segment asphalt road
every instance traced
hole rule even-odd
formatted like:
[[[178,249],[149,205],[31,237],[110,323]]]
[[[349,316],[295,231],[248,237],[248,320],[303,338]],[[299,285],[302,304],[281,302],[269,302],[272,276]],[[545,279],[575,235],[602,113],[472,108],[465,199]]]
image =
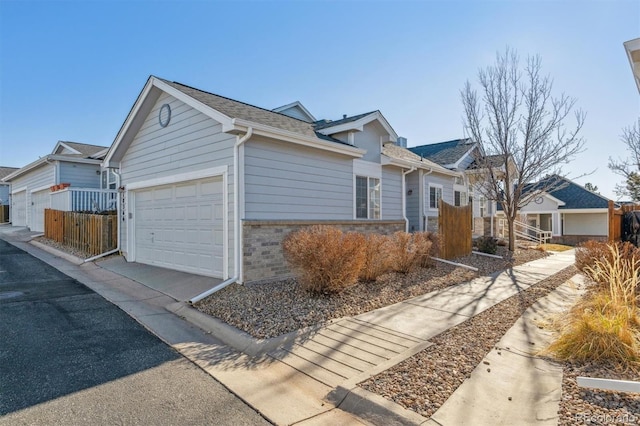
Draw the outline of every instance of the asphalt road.
[[[269,424],[265,420],[211,377],[182,357],[122,311],[86,287],[55,269],[0,239],[0,424],[72,424],[214,425],[250,425]]]

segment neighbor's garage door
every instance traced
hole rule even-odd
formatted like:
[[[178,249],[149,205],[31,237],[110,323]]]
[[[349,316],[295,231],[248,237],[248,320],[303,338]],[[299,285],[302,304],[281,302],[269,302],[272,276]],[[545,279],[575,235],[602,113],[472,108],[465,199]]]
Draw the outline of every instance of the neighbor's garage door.
[[[26,226],[26,191],[27,190],[12,194],[11,214],[12,226]]]
[[[49,189],[31,193],[31,203],[30,230],[36,232],[44,232],[44,210],[50,208],[50,195],[51,193]]]
[[[197,274],[223,278],[223,256],[225,243],[223,236],[223,185],[222,176],[135,191],[134,213],[135,217],[135,260],[139,262]]]

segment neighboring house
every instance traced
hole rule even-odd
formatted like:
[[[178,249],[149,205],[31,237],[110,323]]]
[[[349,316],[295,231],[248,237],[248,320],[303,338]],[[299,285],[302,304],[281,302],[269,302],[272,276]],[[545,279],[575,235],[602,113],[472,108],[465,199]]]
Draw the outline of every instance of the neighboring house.
[[[416,219],[412,215],[410,221],[413,230],[422,230],[437,231],[438,227],[437,216],[437,203],[440,198],[447,203],[458,206],[463,206],[471,203],[473,215],[473,232],[475,236],[492,234],[491,219],[496,213],[496,203],[486,198],[479,189],[479,181],[485,171],[479,168],[476,161],[478,157],[484,155],[479,145],[467,138],[417,146],[408,148],[413,153],[423,159],[437,164],[449,172],[448,174],[442,173],[419,173],[409,178],[407,183],[418,190],[420,207],[416,210],[422,213],[421,218]],[[503,156],[491,156],[489,162],[496,172],[505,168],[505,162]],[[514,166],[512,161],[509,165]]]
[[[10,183],[2,181],[5,177],[18,170],[18,168],[10,167],[0,167],[0,205],[9,205],[10,197]]]
[[[525,188],[525,194],[536,191],[536,187],[543,187],[558,188],[547,192],[541,192],[532,198],[530,202],[520,209],[521,221],[532,227],[551,232],[553,242],[573,245],[588,240],[599,240],[606,241],[608,237],[608,199],[600,195],[590,191],[566,178],[554,175],[537,183],[532,184]],[[497,214],[498,219],[505,216],[500,208]],[[498,235],[503,231],[502,227],[498,226]]]
[[[318,120],[299,102],[268,110],[151,76],[137,99],[104,160],[103,168],[114,170],[120,192],[120,249],[128,261],[135,261],[240,282],[257,281],[290,274],[279,244],[289,232],[312,224],[330,224],[345,230],[392,232],[405,229],[405,174],[422,166],[414,157],[404,159],[392,145],[398,141],[398,136],[381,113],[376,111],[336,120]]]
[[[107,151],[107,147],[64,141],[59,141],[51,153],[5,176],[1,181],[11,184],[11,221],[14,226],[27,226],[33,231],[44,232],[44,210],[51,207],[51,186],[63,183],[69,183],[72,187],[91,188],[100,188],[100,170],[101,159]]]
[[[638,38],[625,42],[624,45],[632,70],[635,82],[637,86],[639,93],[640,91],[640,38]]]

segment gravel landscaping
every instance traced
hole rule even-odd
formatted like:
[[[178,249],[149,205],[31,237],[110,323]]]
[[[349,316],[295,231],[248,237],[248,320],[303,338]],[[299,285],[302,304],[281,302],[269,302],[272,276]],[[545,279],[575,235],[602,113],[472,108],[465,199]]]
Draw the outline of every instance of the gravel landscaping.
[[[438,409],[466,379],[487,354],[520,317],[526,309],[577,273],[577,268],[571,266],[522,292],[492,307],[430,340],[434,345],[380,374],[363,382],[359,385],[367,390],[378,394],[428,418],[434,414]],[[575,378],[581,374],[592,377],[639,380],[638,372],[622,372],[605,365],[580,365],[562,362],[564,371],[559,425],[590,424],[624,424],[620,419],[629,419],[628,424],[640,424],[640,399],[638,395],[581,389],[577,387]]]
[[[298,288],[295,278],[253,285],[241,285],[233,284],[194,305],[198,310],[218,318],[258,338],[270,338],[305,328],[323,324],[332,319],[356,315],[411,298],[426,293],[470,280],[479,275],[487,275],[546,256],[546,253],[531,249],[518,249],[511,261],[472,254],[455,260],[463,264],[479,268],[479,272],[438,262],[434,268],[420,268],[408,274],[390,273],[381,276],[377,281],[368,283],[359,283],[338,294],[314,296]],[[498,254],[505,255],[506,251],[504,247],[499,247]]]

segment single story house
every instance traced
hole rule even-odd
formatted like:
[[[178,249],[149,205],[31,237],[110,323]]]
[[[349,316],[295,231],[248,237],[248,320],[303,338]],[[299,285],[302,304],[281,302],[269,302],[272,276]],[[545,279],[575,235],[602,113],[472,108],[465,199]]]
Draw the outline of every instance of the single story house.
[[[11,185],[11,221],[14,226],[27,226],[33,231],[44,232],[44,210],[51,207],[51,186],[64,183],[83,188],[100,188],[101,160],[108,148],[106,147],[66,141],[58,141],[51,153],[17,170],[2,178],[3,182]]]
[[[608,237],[608,211],[609,199],[590,191],[566,178],[554,175],[536,183],[529,185],[524,191],[537,192],[536,188],[545,187],[553,189],[546,191],[540,191],[524,206],[520,210],[521,221],[532,227],[551,232],[553,242],[572,245],[589,240],[597,240],[606,241]],[[496,215],[499,221],[504,215],[500,208]],[[501,231],[501,224],[505,226],[504,221],[498,224],[498,236]]]
[[[405,176],[423,166],[415,157],[405,158],[400,153],[411,153],[397,145],[398,136],[381,112],[375,111],[334,120],[317,120],[301,103],[296,102],[271,110],[258,107],[151,75],[142,90],[104,159],[103,168],[114,171],[120,193],[119,214],[120,249],[127,260],[150,264],[237,282],[253,282],[287,275],[289,271],[281,250],[281,240],[291,231],[313,224],[331,224],[346,231],[357,230],[389,233],[407,228]]]

